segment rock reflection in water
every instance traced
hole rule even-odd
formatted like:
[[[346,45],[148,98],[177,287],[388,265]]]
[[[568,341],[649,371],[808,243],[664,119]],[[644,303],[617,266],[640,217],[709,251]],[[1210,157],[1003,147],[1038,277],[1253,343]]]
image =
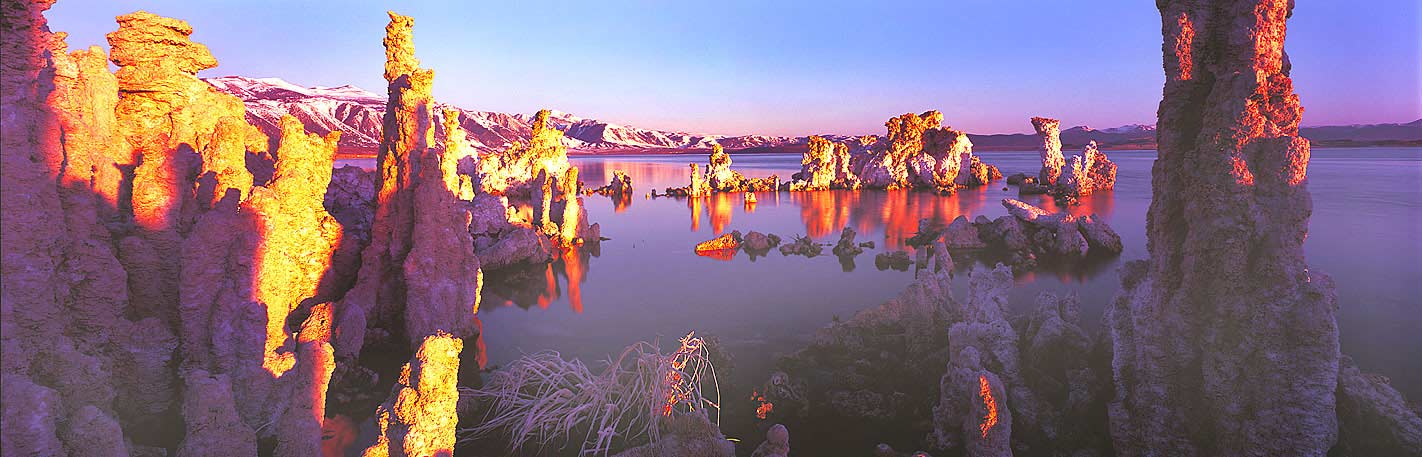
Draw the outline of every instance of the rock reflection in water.
[[[510,267],[484,275],[485,282],[482,292],[483,303],[491,309],[500,306],[517,306],[526,310],[536,305],[546,310],[554,300],[560,299],[566,286],[569,305],[576,314],[584,311],[580,285],[585,282],[591,258],[600,255],[598,248],[588,249],[564,249],[552,263]]]

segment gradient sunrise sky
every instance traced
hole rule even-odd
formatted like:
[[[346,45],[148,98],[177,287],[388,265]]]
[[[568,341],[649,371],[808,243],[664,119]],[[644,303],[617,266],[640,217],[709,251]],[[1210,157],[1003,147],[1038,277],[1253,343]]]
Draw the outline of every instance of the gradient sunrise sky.
[[[1029,116],[1042,115],[1063,119],[1063,124],[1104,127],[1153,122],[1162,87],[1160,16],[1151,0],[1073,1],[882,1],[546,2],[194,1],[61,0],[47,15],[52,30],[68,32],[71,50],[97,43],[107,48],[103,35],[116,29],[115,16],[141,9],[190,22],[194,40],[209,46],[221,64],[199,76],[279,77],[304,86],[354,85],[383,94],[383,36],[389,8],[415,18],[416,56],[436,72],[435,95],[439,100],[471,109],[527,113],[546,107],[606,121],[657,129],[724,134],[882,133],[884,119],[900,113],[940,109],[950,125],[975,133],[1030,132]],[[1304,125],[1408,122],[1422,117],[1422,21],[1417,0],[1302,0],[1295,9],[1287,40],[1295,84],[1305,107]]]

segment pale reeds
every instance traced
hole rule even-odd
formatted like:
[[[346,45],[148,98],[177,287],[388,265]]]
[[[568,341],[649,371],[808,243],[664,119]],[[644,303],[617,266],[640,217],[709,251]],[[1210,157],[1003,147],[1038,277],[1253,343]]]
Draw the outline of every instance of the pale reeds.
[[[511,452],[535,446],[538,450],[578,448],[580,455],[605,455],[611,452],[657,441],[660,437],[660,425],[663,418],[672,414],[695,412],[708,415],[719,424],[719,386],[703,340],[692,333],[681,339],[677,351],[664,356],[655,344],[640,341],[627,347],[599,373],[595,374],[579,360],[564,360],[558,352],[548,351],[524,356],[492,374],[482,389],[461,388],[461,396],[481,403],[487,411],[479,425],[459,430],[461,441],[500,435],[507,439]],[[705,383],[712,389],[702,390]],[[714,399],[708,397],[714,391]]]

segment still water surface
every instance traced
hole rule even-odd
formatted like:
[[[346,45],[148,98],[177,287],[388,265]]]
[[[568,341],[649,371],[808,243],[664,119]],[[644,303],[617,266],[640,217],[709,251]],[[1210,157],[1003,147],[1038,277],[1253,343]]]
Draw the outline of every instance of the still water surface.
[[[704,163],[705,155],[574,157],[589,186],[605,183],[616,169],[631,175],[638,194],[626,202],[599,196],[584,197],[590,219],[601,224],[605,240],[598,255],[571,255],[550,266],[490,281],[481,311],[491,365],[503,364],[525,353],[552,350],[593,363],[638,340],[660,340],[665,349],[690,330],[719,337],[735,357],[735,368],[721,376],[732,385],[728,397],[746,395],[772,371],[774,358],[805,346],[817,328],[893,297],[914,279],[911,272],[876,270],[873,254],[902,246],[902,240],[915,231],[920,217],[948,222],[959,215],[997,217],[1006,213],[999,200],[1018,195],[1001,184],[944,197],[922,192],[838,191],[760,195],[757,205],[745,206],[742,195],[721,194],[701,199],[645,198],[646,191],[686,184],[688,162]],[[1337,283],[1343,350],[1368,370],[1386,375],[1414,401],[1422,397],[1422,285],[1422,241],[1416,229],[1422,225],[1422,148],[1315,149],[1309,173],[1314,209],[1306,250],[1312,268],[1331,274]],[[1146,256],[1145,217],[1150,200],[1150,170],[1155,151],[1109,151],[1119,166],[1117,189],[1093,195],[1067,211],[1102,215],[1121,235],[1126,249],[1119,258],[1078,271],[1040,272],[1019,277],[1010,301],[1015,312],[1029,310],[1038,292],[1078,293],[1087,330],[1097,333],[1103,307],[1120,289],[1116,269],[1121,262]],[[742,253],[727,261],[694,255],[692,245],[733,230],[809,236],[831,244],[846,225],[878,245],[847,266],[831,255],[809,258],[772,254],[753,259]],[[752,178],[777,174],[785,179],[800,167],[798,154],[735,155],[733,168]],[[985,152],[980,155],[1007,174],[1033,171],[1039,166],[1036,152]],[[1051,200],[1028,196],[1026,200],[1054,210]],[[965,276],[959,275],[955,297],[965,297]]]
[[[598,253],[571,253],[549,266],[488,275],[481,312],[490,363],[499,366],[527,353],[551,350],[582,359],[596,369],[597,363],[637,340],[658,341],[669,351],[688,330],[719,337],[734,357],[734,367],[720,367],[728,433],[749,435],[747,412],[731,410],[770,374],[775,358],[806,346],[816,329],[892,298],[914,279],[912,272],[875,269],[872,256],[887,249],[903,249],[903,240],[914,232],[921,217],[947,223],[958,216],[994,218],[1006,214],[1000,199],[1018,195],[1001,184],[944,197],[925,192],[845,191],[761,194],[755,206],[745,206],[742,194],[721,194],[699,199],[645,198],[648,190],[685,185],[689,162],[705,164],[705,154],[689,155],[585,156],[572,159],[590,187],[608,182],[614,169],[629,173],[638,192],[623,202],[595,195],[583,198],[591,220],[600,223],[605,238]],[[1368,371],[1386,375],[1412,402],[1422,400],[1422,309],[1422,178],[1422,148],[1314,149],[1308,175],[1314,206],[1305,250],[1312,268],[1333,275],[1337,288],[1342,350]],[[1019,276],[1009,301],[1014,312],[1028,311],[1041,291],[1079,294],[1084,327],[1096,335],[1104,306],[1120,289],[1116,268],[1124,261],[1146,257],[1145,219],[1150,200],[1150,171],[1155,151],[1107,151],[1119,167],[1116,189],[1088,197],[1066,211],[1103,216],[1121,235],[1126,249],[1120,257],[1066,271],[1043,271]],[[786,239],[805,234],[820,242],[833,243],[846,225],[878,245],[848,265],[829,254],[814,258],[781,256],[777,251],[755,259],[742,252],[729,260],[695,256],[692,246],[731,230],[773,232]],[[799,169],[800,156],[792,154],[735,155],[733,168],[752,178],[777,174],[783,179]],[[1035,172],[1040,163],[1035,152],[984,152],[980,156],[1006,173]],[[1060,209],[1041,196],[1022,199],[1051,210]],[[958,275],[954,296],[965,297],[966,275]],[[370,158],[337,163],[372,167]]]

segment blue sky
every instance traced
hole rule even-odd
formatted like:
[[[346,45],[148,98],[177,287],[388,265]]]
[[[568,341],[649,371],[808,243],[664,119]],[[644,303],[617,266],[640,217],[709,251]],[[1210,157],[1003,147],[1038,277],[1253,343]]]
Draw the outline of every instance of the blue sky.
[[[1064,124],[1104,128],[1133,123],[1153,123],[1162,85],[1160,19],[1153,2],[1142,0],[1079,2],[1029,1],[834,1],[458,2],[103,0],[60,0],[48,14],[51,30],[68,32],[70,48],[106,43],[103,35],[116,29],[115,16],[141,9],[190,22],[195,40],[209,46],[221,64],[200,76],[280,77],[304,86],[353,84],[381,94],[384,86],[382,38],[389,8],[415,18],[416,56],[436,72],[435,97],[465,108],[525,113],[548,107],[608,121],[651,128],[721,134],[881,133],[884,120],[897,114],[939,108],[948,124],[975,133],[1028,132],[1034,114],[1061,118]],[[1288,45],[1296,88],[1306,108],[1304,125],[1406,122],[1422,117],[1422,38],[1417,0],[1376,0],[1361,4],[1339,0],[1300,1],[1290,22]]]

